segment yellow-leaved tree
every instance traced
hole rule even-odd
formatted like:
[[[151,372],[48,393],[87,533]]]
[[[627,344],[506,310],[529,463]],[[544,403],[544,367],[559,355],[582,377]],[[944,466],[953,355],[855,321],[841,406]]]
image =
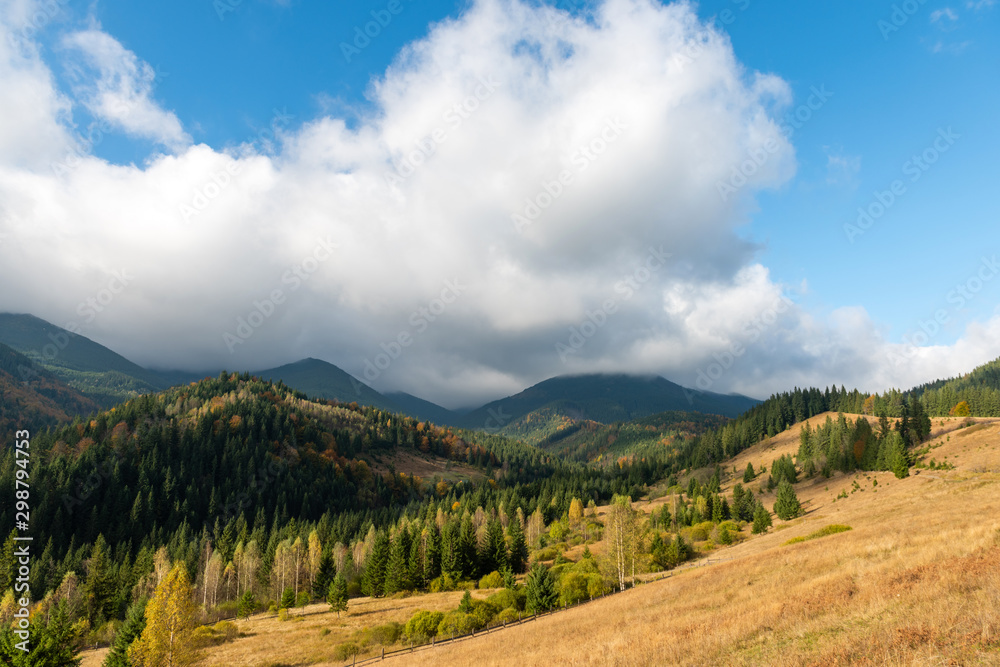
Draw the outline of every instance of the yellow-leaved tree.
[[[152,598],[145,609],[146,626],[138,640],[128,649],[128,657],[132,663],[141,667],[178,667],[191,664],[194,659],[194,651],[191,645],[191,635],[194,628],[197,609],[193,601],[193,593],[185,566],[179,563],[173,567],[156,588]]]

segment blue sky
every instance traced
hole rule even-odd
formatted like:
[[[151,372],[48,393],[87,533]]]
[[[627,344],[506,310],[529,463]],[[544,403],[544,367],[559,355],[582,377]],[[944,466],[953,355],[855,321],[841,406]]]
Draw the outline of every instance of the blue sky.
[[[673,14],[654,2],[615,0],[576,8],[592,25],[591,37],[539,27],[537,4],[523,5],[497,32],[521,30],[539,40],[607,40],[625,83],[670,54],[675,30],[714,29],[706,57],[695,57],[701,80],[720,77],[712,99],[737,112],[730,121],[747,127],[691,126],[688,136],[704,137],[704,153],[724,151],[727,135],[738,157],[799,112],[794,133],[760,167],[751,183],[721,200],[683,201],[686,218],[664,215],[679,174],[704,170],[697,143],[685,144],[684,161],[637,153],[631,177],[618,166],[601,180],[610,217],[637,220],[619,246],[605,243],[601,222],[574,224],[575,192],[561,201],[567,221],[530,230],[520,247],[497,231],[472,234],[471,210],[489,220],[507,218],[507,210],[439,200],[449,177],[467,169],[435,162],[442,184],[408,182],[399,209],[344,195],[333,204],[387,223],[388,265],[411,262],[398,229],[407,224],[457,253],[497,259],[496,272],[480,276],[455,308],[387,368],[365,378],[380,389],[402,389],[452,403],[469,394],[486,398],[563,371],[651,369],[688,385],[734,344],[747,342],[740,332],[772,294],[786,293],[796,304],[794,319],[765,332],[765,340],[709,388],[759,394],[795,384],[836,382],[878,389],[960,372],[1000,354],[986,342],[995,320],[1000,281],[986,280],[972,298],[956,299],[952,290],[975,276],[998,249],[996,226],[1000,205],[992,194],[1000,143],[994,117],[1000,102],[1000,6],[994,1],[765,3],[759,0],[712,0]],[[71,143],[102,118],[112,127],[83,151],[88,165],[112,175],[116,165],[134,165],[144,185],[159,193],[175,186],[162,173],[177,161],[205,159],[206,175],[230,158],[262,180],[242,191],[243,212],[212,210],[233,234],[264,236],[269,223],[248,221],[271,214],[277,230],[299,224],[272,216],[291,207],[273,192],[285,197],[342,173],[358,177],[370,152],[407,134],[410,117],[434,117],[432,86],[450,78],[449,59],[490,64],[490,29],[482,2],[311,3],[263,0],[138,3],[104,0],[67,9],[31,36],[36,52],[13,62],[7,72],[50,71],[51,96],[63,105],[52,121]],[[266,288],[234,279],[215,302],[193,292],[168,308],[153,283],[129,290],[84,332],[144,362],[158,358],[135,341],[142,320],[185,304],[196,313],[226,312],[204,332],[183,343],[163,324],[177,348],[164,365],[269,365],[308,355],[323,357],[359,376],[436,293],[444,274],[364,275],[366,268],[334,275],[327,266],[301,303],[235,350],[218,340]],[[672,241],[677,266],[656,275],[654,285],[571,355],[551,354],[601,300],[619,267],[643,261],[645,247]],[[587,113],[566,107],[544,128],[477,112],[448,136],[448,147],[468,141],[479,165],[492,165],[475,187],[490,188],[505,177],[497,147],[476,144],[499,130],[539,139]],[[147,248],[125,244],[96,261],[46,255],[46,262],[87,273],[78,293],[59,299],[34,294],[33,310],[59,324],[75,316],[77,302],[98,290],[109,268]],[[594,69],[592,91],[584,78],[552,99],[507,75],[500,98],[480,100],[490,115],[500,106],[543,116],[573,96],[594,101],[615,86],[616,76]],[[556,316],[545,301],[494,291],[502,276],[530,276],[521,287],[584,285],[551,298],[578,306]],[[147,113],[117,119],[94,101],[124,77],[140,82],[130,94]],[[653,41],[625,38],[628,8],[665,20]],[[861,233],[844,229],[896,182],[900,195]],[[303,145],[324,145],[321,137],[349,137],[337,149],[347,162],[310,155]],[[367,45],[345,57],[344,46],[380,15],[385,23]],[[947,322],[913,350],[905,341],[943,310]],[[546,64],[548,76],[585,71],[574,64],[575,55]],[[685,81],[681,69],[675,82],[667,74],[646,81],[668,95]],[[554,171],[541,169],[509,201],[519,201]],[[319,196],[294,220],[331,214]],[[699,228],[724,240],[715,248],[689,239]],[[80,221],[57,228],[101,236],[104,231]],[[622,109],[641,115],[659,101],[638,99]],[[103,205],[144,220],[143,205]],[[741,289],[765,299],[745,312],[731,305],[748,301]],[[221,276],[205,268],[201,290],[210,292]],[[623,141],[651,142],[652,134],[625,130]],[[64,180],[59,201],[72,208],[73,184]],[[6,229],[15,234],[25,215],[8,212]],[[914,170],[912,158],[925,152],[936,162]],[[717,186],[742,157],[714,172]],[[399,59],[409,44],[427,59]],[[147,67],[146,85],[124,61]],[[371,250],[380,240],[358,238],[359,249]],[[357,224],[347,221],[339,238],[350,239]],[[894,351],[908,350],[905,363],[889,362]],[[587,241],[608,248],[598,261]],[[190,243],[220,242],[208,231]],[[10,7],[25,11],[28,0],[5,0]],[[1,309],[27,309],[13,296]],[[404,298],[400,284],[422,286]],[[660,123],[669,128],[676,118],[664,111]],[[770,115],[770,130],[758,125],[760,114]],[[280,137],[270,141],[276,110]],[[326,342],[331,327],[346,334]],[[559,157],[537,153],[534,164]],[[302,227],[325,229],[320,219]]]

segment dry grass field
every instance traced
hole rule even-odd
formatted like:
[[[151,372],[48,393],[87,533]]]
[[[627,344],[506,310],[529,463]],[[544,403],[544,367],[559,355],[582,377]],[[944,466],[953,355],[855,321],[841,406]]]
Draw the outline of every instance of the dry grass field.
[[[954,470],[914,470],[902,481],[885,472],[812,478],[795,485],[807,514],[790,522],[777,521],[770,533],[712,553],[732,561],[677,572],[674,576],[518,627],[388,660],[399,665],[849,665],[1000,665],[1000,420],[976,420],[980,425],[960,429],[961,419],[935,419],[927,460],[948,461]],[[201,665],[325,665],[345,664],[332,659],[335,646],[359,628],[392,621],[403,622],[417,609],[448,610],[457,605],[461,592],[383,600],[357,599],[340,620],[321,605],[306,608],[301,620],[281,622],[264,614],[239,624],[245,637],[205,651]],[[741,454],[733,464],[739,473],[724,486],[740,480],[747,461],[768,466],[775,457],[798,450],[798,426]],[[787,546],[790,538],[807,535],[830,524],[848,524],[853,530]],[[645,512],[666,500],[636,503]],[[83,667],[100,664],[91,653]],[[774,498],[761,496],[769,507]]]

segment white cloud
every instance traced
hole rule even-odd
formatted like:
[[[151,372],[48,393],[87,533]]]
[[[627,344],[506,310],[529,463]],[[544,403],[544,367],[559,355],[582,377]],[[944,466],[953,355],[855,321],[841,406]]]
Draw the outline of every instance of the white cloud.
[[[63,174],[33,173],[15,159],[0,170],[0,230],[17,240],[0,245],[0,282],[17,287],[0,293],[0,310],[34,313],[58,324],[77,323],[87,334],[140,363],[162,367],[255,369],[316,355],[360,377],[382,355],[391,363],[373,373],[376,387],[402,390],[451,404],[474,404],[555,374],[591,370],[655,371],[687,384],[736,343],[745,350],[712,388],[761,395],[796,384],[842,383],[873,388],[932,377],[918,374],[985,354],[987,336],[972,332],[951,348],[931,348],[902,370],[888,364],[886,340],[860,309],[844,309],[821,321],[781,299],[784,290],[754,258],[755,248],[736,232],[757,191],[784,185],[795,174],[795,150],[782,134],[778,120],[792,100],[788,85],[776,76],[746,72],[726,37],[701,24],[690,6],[638,0],[607,0],[589,23],[513,0],[479,0],[459,18],[441,23],[403,52],[372,89],[373,112],[356,112],[350,124],[332,114],[280,132],[271,152],[243,146],[231,155],[204,145],[191,146],[176,117],[151,100],[153,71],[111,37],[94,29],[66,39],[100,74],[76,92],[91,111],[131,133],[175,148],[176,155],[155,155],[142,167],[113,165],[89,155]],[[38,57],[6,54],[0,74],[39,92],[35,117],[10,113],[9,142],[50,152],[67,149],[67,103],[53,91],[49,71]],[[130,275],[129,286],[91,318],[85,304],[122,269]],[[735,195],[723,201],[717,186],[752,155],[767,155]],[[603,322],[564,365],[555,348],[574,328],[595,319]],[[243,319],[254,333],[231,354],[222,334],[236,334]],[[518,230],[511,218],[537,207],[532,223]],[[672,255],[654,270],[647,268],[651,250]],[[595,314],[612,302],[614,313]],[[268,301],[280,289],[281,304]]]
[[[180,150],[191,144],[191,139],[174,113],[162,109],[152,97],[153,84],[156,76],[153,67],[141,60],[112,37],[97,27],[67,35],[62,42],[65,47],[79,54],[91,72],[79,67],[73,61],[70,73],[75,82],[75,94],[96,118],[107,121],[133,137],[149,139],[173,150]]]

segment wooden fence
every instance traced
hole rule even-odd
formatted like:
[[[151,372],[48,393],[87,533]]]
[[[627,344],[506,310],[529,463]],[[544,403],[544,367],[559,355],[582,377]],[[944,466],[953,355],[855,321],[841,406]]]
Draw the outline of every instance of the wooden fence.
[[[431,643],[417,644],[412,644],[408,647],[387,651],[383,648],[380,654],[359,660],[356,654],[353,659],[343,664],[354,666],[364,665],[427,650],[432,650],[437,647],[476,638],[534,621],[540,618],[565,611],[607,597],[625,592],[632,589],[626,589],[621,591],[613,591],[605,594],[600,597],[581,601],[573,605],[559,607],[544,613],[520,616],[517,621],[506,622],[468,633],[443,639],[432,638]],[[669,578],[685,570],[733,560],[733,558],[711,559],[696,561],[678,567],[654,578],[634,582],[632,588],[637,584],[647,584]]]

